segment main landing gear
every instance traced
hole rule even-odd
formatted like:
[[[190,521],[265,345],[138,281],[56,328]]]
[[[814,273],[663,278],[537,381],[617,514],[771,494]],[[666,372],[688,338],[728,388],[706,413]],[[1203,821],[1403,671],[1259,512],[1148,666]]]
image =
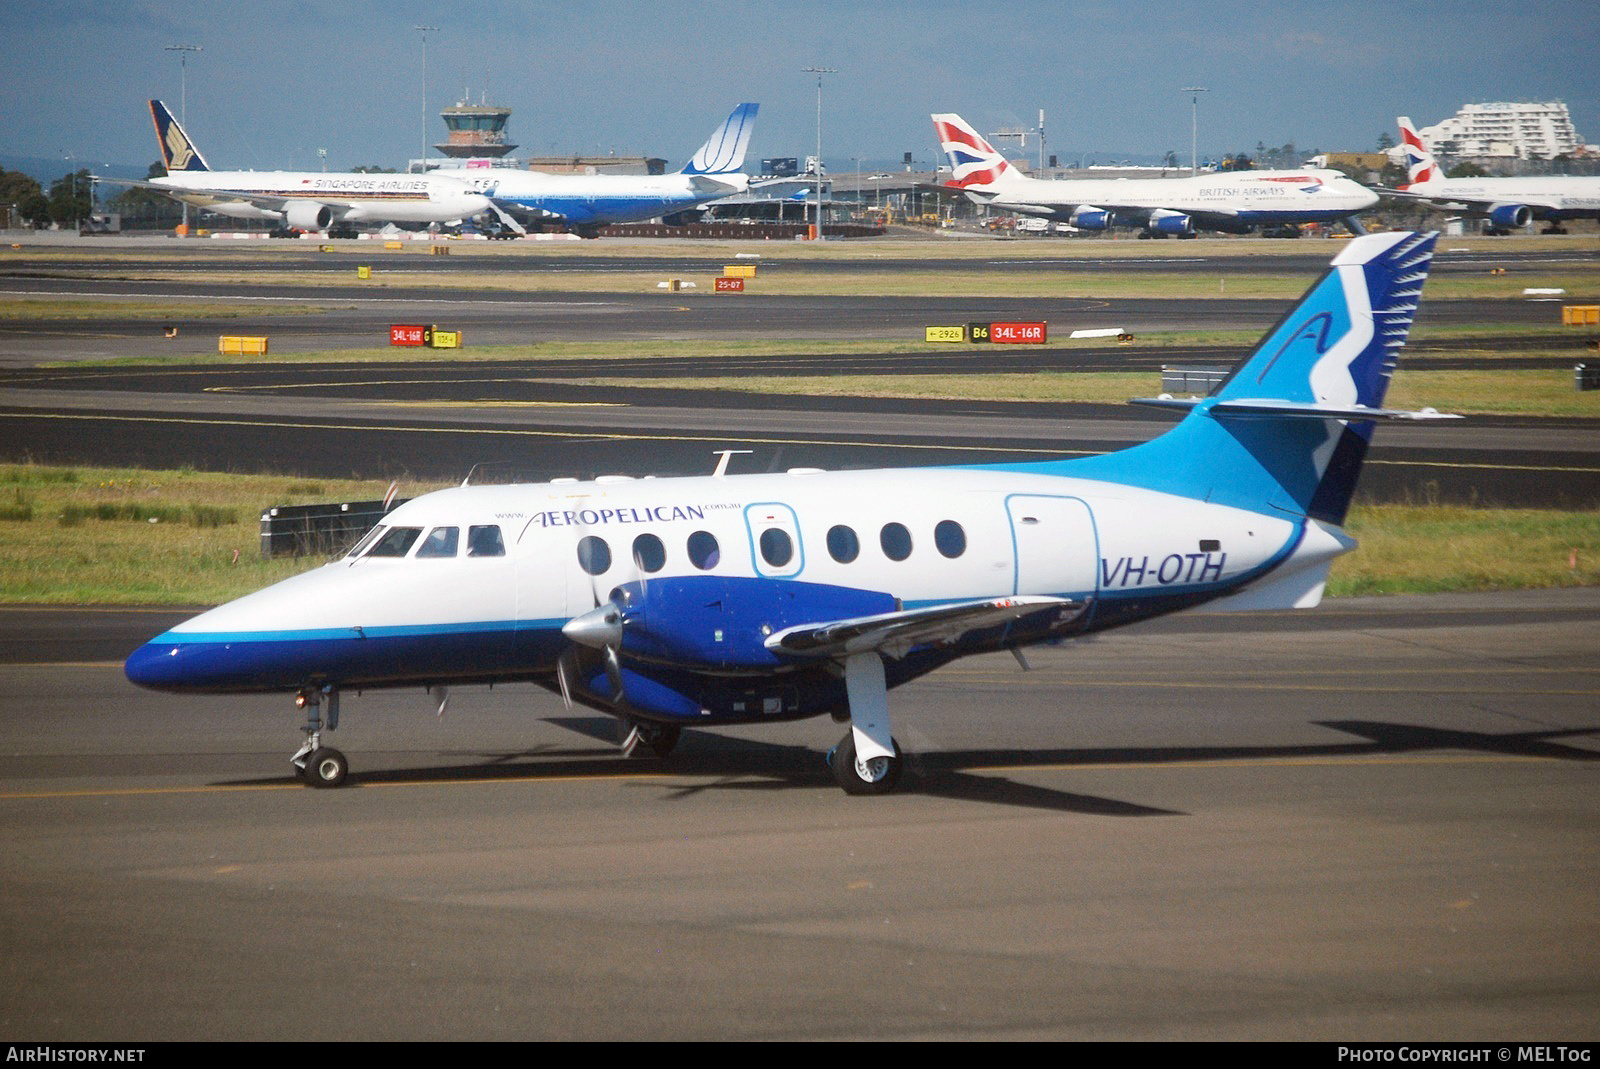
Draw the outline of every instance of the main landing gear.
[[[887,703],[887,691],[883,660],[876,651],[851,655],[845,662],[845,679],[852,728],[826,757],[837,783],[850,795],[883,795],[892,790],[898,781],[902,765],[900,750],[892,736]]]
[[[307,720],[304,728],[306,740],[290,761],[306,784],[318,788],[338,787],[343,783],[348,772],[348,760],[339,750],[321,745],[322,718],[320,714],[323,700],[327,702],[326,726],[329,731],[337,729],[339,714],[339,692],[331,687],[303,689],[297,696],[295,703],[307,711]]]

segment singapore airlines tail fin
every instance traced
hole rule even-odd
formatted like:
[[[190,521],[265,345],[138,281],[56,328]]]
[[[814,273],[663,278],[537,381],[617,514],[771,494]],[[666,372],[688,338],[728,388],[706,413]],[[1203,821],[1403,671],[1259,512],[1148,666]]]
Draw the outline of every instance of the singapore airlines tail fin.
[[[169,173],[182,171],[195,172],[210,171],[209,167],[197,148],[193,146],[179,122],[159,100],[150,100],[149,103],[163,163]]]
[[[1334,259],[1327,272],[1207,399],[1185,401],[1166,397],[1141,402],[1191,410],[1183,422],[1163,436],[1134,449],[1075,462],[1073,474],[1103,474],[1149,488],[1257,510],[1268,508],[1342,525],[1376,419],[1419,420],[1454,418],[1429,410],[1414,412],[1384,409],[1384,396],[1418,305],[1438,234],[1394,232],[1357,237]]]
[[[1408,186],[1427,183],[1443,176],[1434,157],[1424,144],[1414,125],[1409,117],[1398,117],[1397,121],[1408,166]]]
[[[682,173],[692,175],[714,175],[735,173],[743,168],[748,144],[753,130],[755,118],[759,107],[758,103],[743,103],[737,106],[684,167]]]
[[[971,192],[989,192],[1024,181],[1025,177],[1009,164],[1004,157],[957,114],[949,113],[931,115],[937,137],[952,166],[952,179],[949,185]]]

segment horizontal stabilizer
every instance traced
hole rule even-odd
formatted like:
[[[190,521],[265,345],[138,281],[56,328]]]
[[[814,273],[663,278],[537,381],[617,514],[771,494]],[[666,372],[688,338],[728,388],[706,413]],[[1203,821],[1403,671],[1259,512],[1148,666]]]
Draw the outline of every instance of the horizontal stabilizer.
[[[1359,405],[1346,406],[1309,402],[1296,402],[1268,399],[1237,399],[1216,402],[1207,409],[1213,417],[1238,417],[1265,416],[1316,419],[1355,419],[1420,421],[1462,419],[1460,414],[1441,413],[1431,407],[1416,411],[1366,407]],[[1192,409],[1201,404],[1201,400],[1160,397],[1132,399],[1131,403],[1155,407]]]
[[[950,604],[793,627],[778,632],[765,639],[766,648],[776,653],[837,657],[874,650],[893,657],[902,656],[912,648],[924,644],[953,641],[974,630],[1000,626],[1043,612],[1057,612],[1061,623],[1071,621],[1084,611],[1086,604],[1049,596],[1018,596]]]

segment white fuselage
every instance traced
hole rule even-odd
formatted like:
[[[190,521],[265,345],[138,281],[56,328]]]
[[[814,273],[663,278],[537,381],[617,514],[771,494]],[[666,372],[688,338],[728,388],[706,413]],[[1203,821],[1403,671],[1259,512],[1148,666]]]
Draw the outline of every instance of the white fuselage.
[[[1406,186],[1403,192],[1437,202],[1442,206],[1482,209],[1499,204],[1526,205],[1536,219],[1600,217],[1600,176],[1544,176],[1526,177],[1440,178]]]
[[[1200,219],[1214,217],[1235,219],[1242,223],[1335,221],[1370,208],[1379,200],[1376,194],[1336,171],[1313,169],[1288,171],[1241,171],[1168,179],[1089,179],[1043,180],[1019,176],[974,195],[972,199],[1027,214],[1048,214],[1063,219],[1077,209],[1087,207],[1118,211],[1161,210],[1186,213]]]
[[[243,218],[281,218],[295,204],[328,206],[334,219],[350,222],[383,221],[426,223],[453,222],[478,215],[489,208],[488,198],[452,178],[429,175],[303,172],[176,171],[149,184],[202,209]],[[240,193],[240,199],[229,199],[229,191]]]
[[[1276,571],[1314,570],[1350,547],[1305,530],[1307,522],[1092,480],[980,469],[909,470],[602,481],[463,488],[434,492],[404,504],[383,519],[384,529],[417,529],[405,556],[353,555],[200,615],[169,632],[173,639],[280,640],[457,633],[475,630],[557,631],[566,621],[603,603],[619,583],[685,575],[762,577],[883,591],[910,607],[1018,594],[1048,594],[1096,603],[1098,613],[1139,602],[1157,612],[1164,599],[1206,600]],[[470,556],[469,529],[496,527],[504,555]],[[450,528],[457,550],[449,556],[429,556],[421,549],[434,530]],[[579,553],[585,538],[605,544]]]

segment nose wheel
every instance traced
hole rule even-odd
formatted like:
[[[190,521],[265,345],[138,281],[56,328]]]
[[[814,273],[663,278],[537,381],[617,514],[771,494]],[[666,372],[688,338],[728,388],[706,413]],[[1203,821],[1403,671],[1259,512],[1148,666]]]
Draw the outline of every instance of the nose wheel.
[[[320,747],[309,754],[301,771],[302,778],[310,786],[320,788],[336,787],[342,784],[348,772],[348,762],[342,751],[329,747]]]
[[[290,760],[302,779],[309,787],[330,788],[341,786],[348,773],[348,760],[340,750],[321,745],[321,732],[325,722],[320,712],[323,699],[327,702],[326,725],[329,731],[337,729],[339,708],[338,691],[331,687],[315,689],[308,688],[297,695],[296,703],[307,711],[307,720],[303,729],[307,739]]]

